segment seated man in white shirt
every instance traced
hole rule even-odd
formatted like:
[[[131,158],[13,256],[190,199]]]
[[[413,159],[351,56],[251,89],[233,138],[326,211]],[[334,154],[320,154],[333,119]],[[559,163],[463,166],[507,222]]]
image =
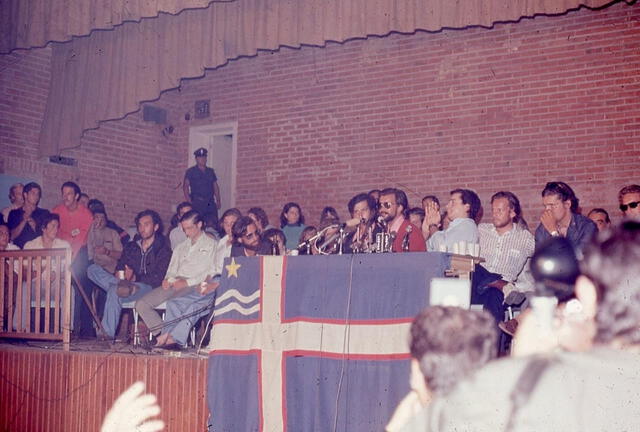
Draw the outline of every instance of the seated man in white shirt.
[[[178,245],[174,251],[164,280],[161,286],[156,288],[137,301],[135,307],[152,334],[159,337],[164,324],[155,308],[164,302],[177,297],[183,296],[200,289],[200,285],[211,273],[214,261],[214,256],[216,248],[216,241],[208,236],[203,231],[202,217],[197,211],[193,210],[184,215],[181,219],[180,224],[187,236],[187,240]],[[172,342],[167,342],[164,337],[163,340],[158,339],[158,347]]]
[[[448,217],[451,221],[447,229],[443,231],[438,231],[441,221],[441,216],[435,204],[427,206],[425,219],[428,223],[429,227],[429,231],[427,237],[427,250],[432,251],[453,252],[455,245],[462,241],[468,245],[478,243],[478,229],[475,220],[481,208],[481,203],[477,194],[473,191],[466,189],[456,189],[450,192],[450,199],[446,207]]]
[[[507,191],[499,191],[491,197],[492,223],[485,223],[479,224],[480,256],[486,260],[481,265],[489,271],[500,275],[501,279],[488,285],[503,291],[506,297],[513,288],[521,274],[526,271],[527,262],[532,256],[535,249],[535,238],[529,231],[526,222],[522,216],[520,203],[515,194]],[[512,285],[505,292],[505,288],[508,284]]]

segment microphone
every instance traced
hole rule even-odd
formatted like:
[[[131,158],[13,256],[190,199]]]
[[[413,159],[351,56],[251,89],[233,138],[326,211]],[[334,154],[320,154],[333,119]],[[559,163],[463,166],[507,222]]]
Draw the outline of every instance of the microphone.
[[[384,227],[386,227],[387,223],[382,215],[379,215],[376,220],[376,222],[380,225]]]
[[[356,218],[352,218],[344,222],[344,223],[340,224],[339,229],[343,230],[347,229],[350,231],[354,229],[361,223],[361,219]]]
[[[305,241],[301,243],[297,246],[297,250],[298,249],[305,247],[306,247],[307,244],[309,244],[315,240],[322,235],[322,230],[315,235],[311,237]]]

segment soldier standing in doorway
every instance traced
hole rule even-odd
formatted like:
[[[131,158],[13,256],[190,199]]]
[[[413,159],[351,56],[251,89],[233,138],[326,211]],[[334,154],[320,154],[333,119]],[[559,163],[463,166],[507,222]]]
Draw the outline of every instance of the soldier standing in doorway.
[[[205,219],[212,218],[217,225],[218,215],[218,209],[220,205],[220,193],[215,172],[212,168],[206,166],[208,151],[204,148],[199,148],[194,153],[197,164],[186,171],[183,183],[183,191],[186,200],[192,203],[193,209],[199,212]]]

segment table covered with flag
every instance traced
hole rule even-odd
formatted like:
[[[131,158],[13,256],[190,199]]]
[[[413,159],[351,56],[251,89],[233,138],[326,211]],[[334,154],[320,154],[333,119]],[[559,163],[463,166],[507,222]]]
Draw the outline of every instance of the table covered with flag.
[[[414,316],[427,305],[430,278],[443,276],[451,258],[445,253],[407,253],[402,254],[377,254],[287,257],[273,256],[233,258],[227,261],[216,296],[209,354],[207,399],[210,412],[210,431],[220,432],[269,431],[382,431],[396,405],[409,390],[409,327]]]

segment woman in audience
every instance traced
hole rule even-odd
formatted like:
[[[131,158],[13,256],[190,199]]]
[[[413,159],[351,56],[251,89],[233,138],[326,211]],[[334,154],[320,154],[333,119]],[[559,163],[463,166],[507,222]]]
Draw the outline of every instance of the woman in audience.
[[[266,213],[262,208],[258,207],[251,207],[247,212],[247,216],[249,216],[255,223],[259,233],[261,234],[267,230],[275,228],[269,224],[268,217]]]
[[[298,244],[297,241],[305,227],[304,220],[304,216],[300,207],[296,202],[289,202],[284,206],[280,216],[281,228],[286,237],[286,246],[287,250],[291,250],[296,249]]]

